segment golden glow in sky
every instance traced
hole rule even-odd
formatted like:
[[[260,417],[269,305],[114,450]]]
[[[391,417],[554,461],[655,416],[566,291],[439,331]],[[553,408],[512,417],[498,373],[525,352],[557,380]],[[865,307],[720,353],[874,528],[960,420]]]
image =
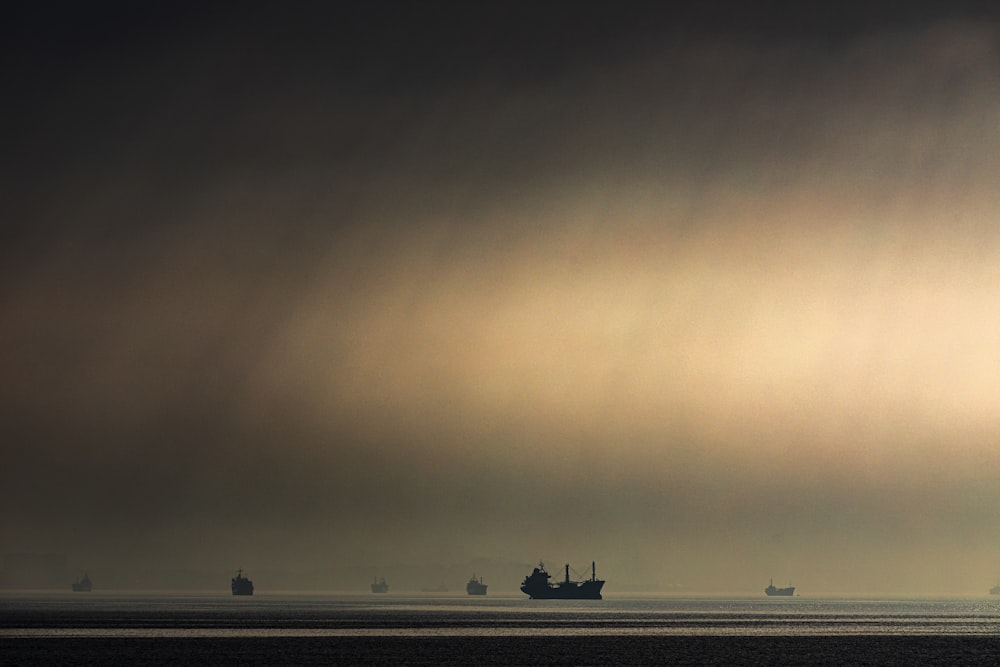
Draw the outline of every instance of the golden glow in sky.
[[[747,28],[676,15],[608,24],[583,15],[579,43],[548,25],[490,42],[496,24],[521,25],[483,10],[467,17],[480,31],[423,32],[363,13],[329,22],[186,22],[139,44],[120,34],[102,51],[81,36],[67,45],[87,55],[67,68],[54,39],[16,42],[50,83],[43,91],[19,78],[12,112],[21,125],[7,218],[21,221],[5,250],[0,335],[4,439],[9,445],[1,542],[17,551],[60,552],[125,568],[158,559],[196,567],[264,566],[286,572],[343,563],[532,563],[540,558],[595,560],[617,586],[756,591],[771,577],[823,591],[974,592],[994,583],[998,565],[1000,352],[1000,150],[997,23],[955,15],[837,26],[828,33],[793,20]],[[367,61],[325,32],[377,18]],[[68,506],[88,517],[83,531]],[[106,95],[88,95],[99,78]]]

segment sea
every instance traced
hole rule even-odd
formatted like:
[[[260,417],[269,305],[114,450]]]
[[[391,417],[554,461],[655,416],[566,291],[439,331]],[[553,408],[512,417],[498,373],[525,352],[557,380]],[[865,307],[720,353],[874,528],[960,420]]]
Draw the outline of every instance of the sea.
[[[607,596],[601,601],[539,601],[516,595],[415,594],[411,595],[259,593],[247,598],[216,592],[108,592],[75,593],[0,591],[0,665],[769,665],[949,665],[1000,664],[1000,598],[912,599],[705,596]]]

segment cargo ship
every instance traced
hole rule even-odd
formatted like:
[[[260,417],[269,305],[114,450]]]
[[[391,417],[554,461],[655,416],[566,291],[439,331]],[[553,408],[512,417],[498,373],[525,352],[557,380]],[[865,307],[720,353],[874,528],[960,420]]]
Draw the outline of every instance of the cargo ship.
[[[773,585],[773,578],[768,587],[764,591],[767,596],[793,596],[794,594],[795,587],[791,586],[784,588],[778,588]]]
[[[482,583],[482,576],[477,580],[475,572],[467,583],[467,595],[486,595],[488,586]]]
[[[579,581],[570,580],[569,564],[565,565],[565,580],[554,583],[550,582],[551,577],[544,567],[544,563],[539,563],[539,566],[534,568],[532,573],[526,577],[521,586],[521,591],[528,595],[531,599],[585,599],[598,600],[602,599],[601,591],[605,581],[596,578],[596,565],[592,561],[592,575],[590,579]]]
[[[384,577],[382,577],[381,580],[374,581],[371,585],[371,589],[372,593],[388,593],[388,585]]]
[[[77,579],[72,585],[72,591],[77,592],[92,592],[92,583],[88,575],[85,573],[81,579]]]
[[[240,569],[235,577],[231,581],[231,585],[232,595],[237,596],[252,596],[254,591],[254,586],[252,581],[244,575],[242,569]]]

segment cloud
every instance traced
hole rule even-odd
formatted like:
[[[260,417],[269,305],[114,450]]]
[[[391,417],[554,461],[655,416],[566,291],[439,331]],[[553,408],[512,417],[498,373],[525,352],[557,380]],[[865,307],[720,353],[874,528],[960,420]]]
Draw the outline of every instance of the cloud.
[[[428,559],[578,552],[653,580],[732,586],[745,579],[833,566],[829,554],[844,546],[866,586],[910,552],[963,559],[949,544],[975,542],[968,561],[985,562],[994,470],[992,409],[999,390],[989,371],[999,352],[993,333],[998,238],[991,222],[996,209],[995,30],[989,25],[952,21],[815,42],[795,36],[766,42],[719,33],[574,54],[529,76],[493,61],[489,47],[471,52],[485,76],[462,64],[415,79],[415,64],[377,57],[346,79],[324,77],[308,41],[271,69],[250,55],[212,58],[249,33],[198,33],[162,89],[123,66],[111,67],[108,80],[132,95],[89,103],[44,151],[64,159],[29,161],[12,206],[26,217],[8,250],[0,319],[1,415],[9,448],[4,486],[10,499],[37,498],[4,514],[5,533],[18,543],[192,561],[235,558],[240,547],[271,563],[385,559],[407,552]],[[916,557],[893,586],[918,585],[930,567]],[[62,78],[54,83],[53,101],[74,101],[81,90]],[[56,116],[31,123],[29,136],[40,136]],[[813,585],[848,586],[831,574]],[[711,567],[733,570],[722,584]]]

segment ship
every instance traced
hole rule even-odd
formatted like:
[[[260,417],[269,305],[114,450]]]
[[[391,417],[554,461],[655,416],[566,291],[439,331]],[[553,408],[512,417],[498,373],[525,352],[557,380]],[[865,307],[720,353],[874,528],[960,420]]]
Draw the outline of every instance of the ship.
[[[235,577],[231,581],[232,594],[235,596],[252,596],[254,591],[254,586],[252,581],[244,575],[242,569],[240,569]]]
[[[77,579],[72,585],[72,591],[77,592],[92,592],[92,582],[89,577],[85,572],[81,579]]]
[[[1000,584],[999,584],[991,588],[990,587],[989,593],[992,595],[1000,595]]]
[[[388,593],[388,585],[384,577],[379,580],[374,581],[371,585],[371,589],[372,593]]]
[[[570,579],[569,565],[565,565],[565,580],[554,583],[550,582],[551,576],[545,569],[544,564],[540,562],[538,567],[534,568],[532,573],[525,578],[520,589],[532,599],[581,599],[598,600],[602,599],[601,591],[605,581],[596,578],[596,565],[592,561],[592,576],[589,580],[575,581]]]
[[[795,586],[789,586],[785,588],[778,588],[773,585],[773,578],[768,587],[764,591],[767,596],[794,596]]]
[[[468,595],[486,595],[488,586],[483,583],[481,576],[478,581],[474,572],[472,576],[468,582],[466,587]]]

